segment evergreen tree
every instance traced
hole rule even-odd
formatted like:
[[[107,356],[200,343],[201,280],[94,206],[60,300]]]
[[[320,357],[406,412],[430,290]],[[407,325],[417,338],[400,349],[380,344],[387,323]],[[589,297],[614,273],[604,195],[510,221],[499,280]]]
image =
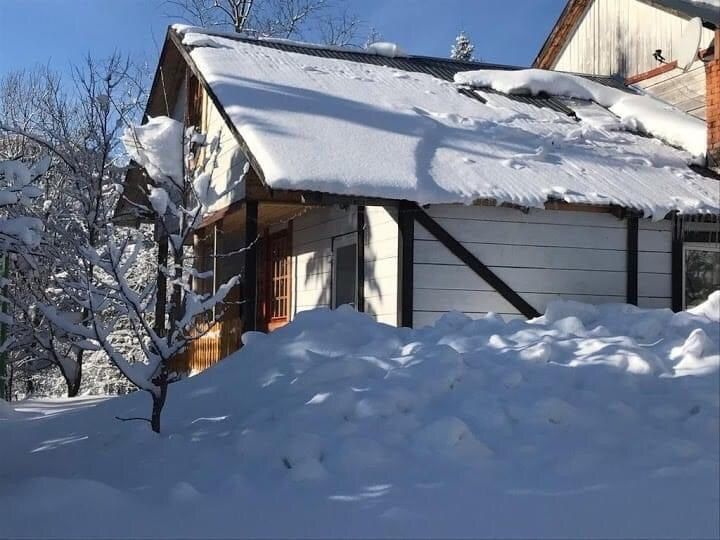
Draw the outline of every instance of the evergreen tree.
[[[475,47],[464,31],[461,31],[459,35],[455,38],[455,42],[451,49],[451,58],[456,60],[469,61],[474,60],[473,54]]]

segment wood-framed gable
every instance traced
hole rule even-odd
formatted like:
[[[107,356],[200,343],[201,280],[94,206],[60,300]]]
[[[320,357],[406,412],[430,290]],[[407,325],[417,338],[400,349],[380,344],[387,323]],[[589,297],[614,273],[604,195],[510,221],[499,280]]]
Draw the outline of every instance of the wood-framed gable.
[[[531,66],[540,69],[552,69],[566,45],[595,0],[568,0],[552,29],[545,40]],[[720,19],[717,13],[713,21],[711,9],[677,0],[637,0],[643,3],[676,16],[688,19],[697,16],[703,20],[703,26],[711,30],[715,30]]]

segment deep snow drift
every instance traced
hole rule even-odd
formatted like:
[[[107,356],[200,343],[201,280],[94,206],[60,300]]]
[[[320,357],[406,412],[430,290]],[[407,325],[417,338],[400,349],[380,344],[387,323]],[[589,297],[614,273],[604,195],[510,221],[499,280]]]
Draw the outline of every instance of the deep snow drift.
[[[452,312],[431,327],[418,330],[389,328],[349,309],[302,312],[294,323],[268,336],[249,333],[245,349],[207,372],[171,387],[162,436],[154,436],[142,422],[118,422],[112,417],[145,415],[150,401],[143,393],[100,401],[68,401],[22,402],[14,413],[0,408],[0,536],[326,536],[502,536],[701,537],[718,535],[720,292],[691,313],[643,310],[625,305],[592,306],[564,302],[551,304],[543,318],[505,323],[494,315],[476,321]]]

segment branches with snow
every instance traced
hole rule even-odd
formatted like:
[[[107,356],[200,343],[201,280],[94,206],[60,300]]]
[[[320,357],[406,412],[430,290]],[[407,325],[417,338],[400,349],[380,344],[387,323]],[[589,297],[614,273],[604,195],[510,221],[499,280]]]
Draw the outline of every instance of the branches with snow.
[[[205,27],[220,27],[231,28],[236,32],[255,34],[263,36],[290,39],[302,39],[310,34],[318,36],[325,44],[339,46],[354,44],[362,25],[358,17],[347,10],[345,0],[166,0],[166,4],[172,8],[173,15],[178,16],[187,22]]]
[[[465,32],[461,31],[459,35],[455,38],[455,42],[452,47],[450,56],[452,59],[464,61],[473,61],[474,59],[473,55],[475,47]]]
[[[125,173],[119,138],[125,124],[139,113],[144,94],[143,74],[127,59],[114,55],[105,61],[88,57],[83,64],[74,67],[70,84],[47,68],[27,73],[11,74],[0,81],[0,156],[13,156],[21,153],[33,156],[45,154],[49,170],[37,187],[37,196],[29,207],[28,219],[42,234],[42,250],[32,256],[16,260],[13,269],[14,286],[10,292],[16,317],[12,330],[14,335],[22,336],[11,349],[11,360],[21,365],[57,365],[66,380],[70,397],[76,395],[80,388],[84,353],[98,347],[56,325],[57,320],[48,316],[41,306],[51,306],[58,312],[81,326],[91,324],[89,308],[70,295],[72,284],[90,281],[95,267],[80,254],[79,247],[97,247],[103,244],[120,185]]]

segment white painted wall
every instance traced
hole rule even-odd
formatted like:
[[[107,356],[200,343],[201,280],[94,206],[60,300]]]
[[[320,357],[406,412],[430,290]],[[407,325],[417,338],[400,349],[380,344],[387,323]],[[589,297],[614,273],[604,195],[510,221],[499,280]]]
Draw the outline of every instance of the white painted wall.
[[[656,308],[670,308],[672,304],[671,256],[672,238],[672,223],[668,221],[653,222],[649,220],[640,220],[639,225],[638,272],[638,303],[639,307]]]
[[[323,207],[310,210],[293,220],[292,240],[293,282],[292,314],[318,307],[330,307],[332,291],[332,253],[333,239],[346,234],[353,234],[357,233],[356,208],[351,208],[344,210],[337,207]]]
[[[577,212],[531,210],[527,215],[515,209],[503,208],[441,205],[430,207],[427,211],[451,234],[541,313],[550,300],[561,298],[593,303],[624,302],[626,298],[626,223],[609,214]],[[420,225],[415,225],[414,326],[419,327],[432,322],[448,310],[459,310],[476,317],[491,311],[508,316],[519,316],[518,312],[483,280],[452,254]],[[661,308],[670,306],[670,284],[669,223],[655,224],[642,220],[639,234],[639,304]]]
[[[626,77],[651,70],[661,65],[651,56],[656,49],[662,49],[664,57],[669,61],[674,60],[685,19],[679,16],[637,0],[595,0],[590,6],[553,66],[554,70],[610,75],[616,74]],[[705,28],[701,45],[704,49],[712,42],[713,33]]]
[[[398,319],[397,311],[398,259],[398,236],[397,209],[377,206],[366,206],[365,248],[365,284],[364,288],[365,302],[365,312],[371,315],[380,322],[396,326]]]
[[[208,208],[208,213],[219,210],[244,197],[245,185],[242,181],[228,192],[228,187],[236,183],[242,176],[246,160],[234,136],[212,102],[205,93],[203,101],[204,114],[202,131],[207,134],[208,142],[217,136],[219,140],[219,148],[215,166],[212,171],[211,187],[213,192],[212,201]]]
[[[292,314],[318,307],[330,307],[332,302],[332,256],[333,240],[357,233],[357,208],[324,207],[311,210],[294,219],[292,236],[293,286]],[[398,232],[395,209],[379,207],[366,207],[365,250],[365,311],[380,322],[397,325]]]

